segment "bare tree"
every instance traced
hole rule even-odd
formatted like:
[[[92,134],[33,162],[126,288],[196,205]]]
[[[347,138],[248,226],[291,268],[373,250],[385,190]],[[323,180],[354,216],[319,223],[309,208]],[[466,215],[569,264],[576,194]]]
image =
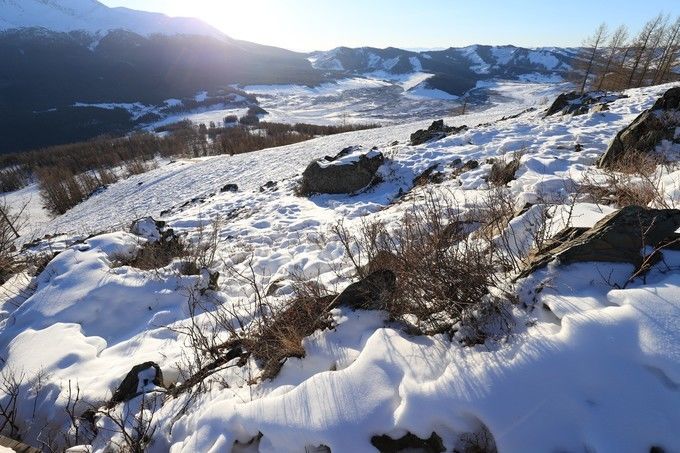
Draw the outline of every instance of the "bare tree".
[[[653,62],[660,56],[659,49],[666,32],[668,24],[668,16],[664,16],[661,22],[657,26],[651,34],[648,41],[647,49],[645,53],[644,60],[641,69],[642,69],[637,82],[637,86],[639,87],[644,86],[645,78],[649,72],[651,67],[654,66]],[[657,62],[656,64],[657,68],[660,62]]]
[[[595,68],[599,54],[604,43],[607,37],[607,25],[603,23],[598,26],[598,27],[592,36],[586,39],[583,44],[584,59],[582,60],[585,64],[583,77],[580,88],[580,93],[584,92],[589,79]]]
[[[621,25],[612,34],[607,44],[608,54],[603,66],[599,77],[598,78],[597,90],[599,91],[608,86],[606,83],[611,71],[615,65],[617,56],[622,50],[628,38],[628,29],[625,25]]]
[[[659,63],[656,67],[656,71],[653,80],[653,84],[659,84],[669,80],[673,65],[677,58],[678,51],[680,48],[680,16],[678,16],[673,24],[668,27],[667,28],[662,45],[663,51]]]
[[[636,38],[633,45],[633,63],[630,69],[629,76],[624,87],[628,88],[632,87],[634,79],[639,67],[648,51],[651,43],[653,42],[654,36],[657,31],[662,25],[664,21],[664,16],[661,13],[654,18],[647,22]]]

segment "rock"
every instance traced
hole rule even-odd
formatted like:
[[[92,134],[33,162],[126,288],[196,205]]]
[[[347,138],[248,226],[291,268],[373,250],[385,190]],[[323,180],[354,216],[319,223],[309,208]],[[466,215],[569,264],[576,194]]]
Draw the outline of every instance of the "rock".
[[[162,232],[166,224],[164,221],[158,221],[149,216],[134,220],[130,228],[131,233],[144,238],[152,242],[155,242],[160,240],[162,236]]]
[[[438,140],[452,134],[467,130],[467,126],[453,127],[445,126],[444,121],[442,119],[434,121],[427,129],[422,129],[415,132],[410,136],[410,144],[413,146],[425,143],[429,141]]]
[[[273,191],[277,190],[277,182],[273,181],[269,180],[271,181],[267,181],[264,185],[260,186],[259,191],[262,192],[269,191]]]
[[[547,110],[545,116],[550,116],[559,113],[563,115],[571,114],[576,115],[585,114],[589,112],[599,112],[610,109],[607,103],[626,96],[615,94],[609,94],[601,92],[593,92],[578,94],[577,92],[561,93]]]
[[[438,453],[446,451],[441,437],[434,431],[428,439],[422,439],[409,432],[397,440],[385,435],[371,437],[371,444],[381,453],[413,452],[430,453]]]
[[[310,163],[303,173],[300,191],[304,196],[316,193],[339,194],[347,194],[357,192],[379,181],[378,170],[385,160],[384,156],[381,152],[372,150],[367,153],[361,153],[361,147],[350,147],[344,149],[334,157],[327,157]]]
[[[623,158],[632,153],[651,153],[664,140],[675,140],[676,128],[680,126],[680,86],[670,89],[656,102],[652,108],[641,113],[629,126],[618,132],[616,136],[598,163],[598,167],[615,169],[620,166]]]
[[[637,206],[627,206],[603,218],[591,228],[578,228],[572,227],[564,229],[548,242],[545,247],[529,259],[529,263],[519,276],[524,277],[554,260],[562,264],[581,262],[616,262],[629,263],[639,267],[642,263],[641,249],[645,246],[658,246],[674,236],[675,232],[680,226],[680,209],[654,209]]]
[[[441,172],[435,172],[439,165],[435,164],[428,168],[419,175],[414,178],[412,183],[414,187],[419,186],[425,185],[429,183],[433,183],[438,184],[443,182],[444,176]]]
[[[119,403],[131,400],[131,399],[156,387],[164,387],[162,371],[158,365],[154,362],[149,361],[141,364],[135,365],[128,373],[120,384],[109,402],[108,406],[112,407]]]
[[[357,282],[351,284],[332,300],[328,309],[344,306],[354,309],[377,310],[383,309],[389,297],[396,288],[396,276],[394,272],[386,269],[382,269],[374,272]]]
[[[546,112],[546,116],[550,116],[560,112],[564,114],[566,109],[568,109],[573,102],[581,97],[577,92],[561,93],[551,105]]]
[[[583,145],[579,144],[581,143],[576,143],[574,146],[574,151],[577,152],[581,152],[583,149]]]
[[[236,184],[231,183],[227,184],[221,188],[220,192],[237,192],[238,190],[238,185]]]

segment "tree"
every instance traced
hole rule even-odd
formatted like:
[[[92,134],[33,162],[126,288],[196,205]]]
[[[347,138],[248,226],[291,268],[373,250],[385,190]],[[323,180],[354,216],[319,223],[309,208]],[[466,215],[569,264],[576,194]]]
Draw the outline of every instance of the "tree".
[[[650,34],[645,55],[644,61],[641,68],[642,69],[636,85],[639,87],[643,86],[645,78],[653,64],[659,55],[659,49],[666,32],[668,25],[668,16],[665,16],[659,24],[655,28],[651,34]],[[657,62],[656,66],[657,66],[661,63]]]
[[[585,91],[586,85],[594,69],[602,46],[607,36],[607,25],[603,23],[598,26],[598,27],[593,35],[585,40],[583,44],[583,51],[585,58],[581,61],[585,62],[584,72],[580,90],[581,94]]]
[[[669,80],[671,73],[671,71],[677,58],[678,51],[680,47],[680,16],[678,16],[673,24],[668,27],[662,45],[663,51],[659,62],[656,67],[656,71],[653,80],[653,84],[659,84]]]
[[[653,38],[654,34],[663,22],[664,18],[661,13],[654,18],[647,22],[636,38],[633,46],[633,63],[630,69],[630,73],[625,85],[626,89],[632,87],[634,78],[637,71],[643,58],[647,52],[650,42]]]
[[[620,54],[628,38],[628,30],[625,25],[621,25],[612,34],[607,44],[608,52],[604,65],[598,78],[597,90],[599,91],[608,86],[606,83],[611,74],[610,73],[615,66],[617,54]]]

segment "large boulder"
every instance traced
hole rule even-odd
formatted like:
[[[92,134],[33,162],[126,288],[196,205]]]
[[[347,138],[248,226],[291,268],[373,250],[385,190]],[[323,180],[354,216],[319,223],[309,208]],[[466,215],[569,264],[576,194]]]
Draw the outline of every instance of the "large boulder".
[[[647,246],[657,247],[675,236],[674,232],[680,227],[680,209],[655,209],[636,206],[627,206],[603,218],[591,228],[566,228],[559,233],[532,257],[520,277],[527,276],[536,270],[555,260],[560,264],[567,264],[579,262],[615,262],[630,263],[639,267],[643,261],[642,249]]]
[[[130,370],[114,393],[109,403],[109,407],[112,407],[119,403],[128,401],[141,394],[152,390],[158,387],[164,387],[162,371],[158,365],[154,362],[149,361],[135,366]]]
[[[571,107],[577,103],[574,102],[581,98],[581,95],[574,91],[574,92],[565,93],[561,93],[555,100],[551,105],[546,112],[546,116],[550,116],[559,113],[565,114]]]
[[[446,126],[443,120],[441,119],[435,121],[426,129],[422,129],[415,132],[410,136],[410,144],[413,146],[422,144],[431,141],[439,140],[449,135],[461,132],[467,130],[467,126],[454,127]]]
[[[357,192],[379,181],[378,169],[385,161],[384,154],[374,149],[364,154],[361,147],[347,147],[335,156],[321,159],[311,162],[303,172],[300,192],[305,195],[317,193],[336,194],[345,194]]]
[[[652,108],[641,113],[630,125],[619,131],[607,150],[598,163],[598,167],[615,169],[620,167],[623,158],[634,153],[652,153],[663,140],[676,141],[676,128],[680,127],[680,87],[670,88],[656,103]]]
[[[621,95],[611,94],[600,92],[591,92],[580,94],[574,91],[573,92],[563,93],[559,95],[547,110],[545,116],[549,116],[557,114],[568,115],[568,114],[579,115],[591,112],[598,112],[609,109],[607,103],[622,97]]]

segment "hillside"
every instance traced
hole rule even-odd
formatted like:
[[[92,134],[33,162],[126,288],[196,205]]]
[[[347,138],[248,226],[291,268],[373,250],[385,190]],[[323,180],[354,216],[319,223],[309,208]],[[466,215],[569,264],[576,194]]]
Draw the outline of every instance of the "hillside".
[[[430,120],[331,136],[248,154],[162,162],[160,168],[115,183],[63,215],[28,227],[28,253],[50,252],[50,261],[31,275],[19,274],[3,285],[4,298],[0,305],[0,374],[7,383],[12,370],[24,376],[16,387],[17,425],[25,441],[38,445],[51,432],[68,434],[53,440],[55,446],[92,445],[88,451],[105,452],[110,444],[127,445],[136,438],[151,452],[265,451],[491,451],[680,451],[680,392],[680,252],[673,247],[639,247],[650,260],[644,277],[628,262],[555,261],[532,269],[529,250],[563,231],[589,235],[593,226],[629,205],[595,189],[643,187],[653,181],[651,199],[632,194],[676,218],[680,178],[677,133],[658,147],[668,160],[648,172],[624,173],[595,166],[616,135],[675,85],[670,84],[606,95],[577,115],[545,115],[548,105],[502,104],[487,111],[447,118],[440,128]],[[310,161],[322,169],[379,159],[371,184],[351,194],[305,194],[300,185]],[[382,300],[389,291],[346,289],[375,275],[383,276],[396,265],[396,298]],[[429,126],[438,140],[410,145],[411,133]],[[398,262],[376,254],[371,248],[387,247]],[[87,411],[75,431],[69,415]],[[147,216],[166,222],[161,225],[147,219],[130,229],[131,221]],[[10,198],[16,207],[31,191]],[[443,298],[444,308],[429,305]]]

